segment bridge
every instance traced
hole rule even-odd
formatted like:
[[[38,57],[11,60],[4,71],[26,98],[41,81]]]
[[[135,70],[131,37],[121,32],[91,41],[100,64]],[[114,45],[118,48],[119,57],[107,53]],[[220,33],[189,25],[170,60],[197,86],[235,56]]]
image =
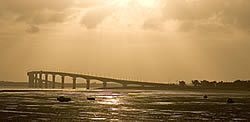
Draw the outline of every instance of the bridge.
[[[110,83],[116,83],[120,84],[125,88],[129,86],[127,85],[138,85],[142,87],[148,86],[153,87],[165,87],[169,86],[168,84],[144,82],[139,81],[127,80],[123,80],[119,79],[111,78],[96,76],[79,74],[60,72],[41,71],[32,71],[27,73],[28,77],[29,87],[32,88],[43,88],[44,85],[44,88],[55,88],[56,80],[56,76],[62,77],[61,78],[61,88],[63,89],[64,87],[65,77],[71,77],[72,79],[72,88],[75,89],[76,89],[76,85],[77,79],[81,78],[86,80],[86,89],[90,89],[90,84],[91,80],[97,80],[103,83],[103,88],[107,88],[107,84]],[[52,81],[49,81],[49,75],[53,76],[52,77]]]

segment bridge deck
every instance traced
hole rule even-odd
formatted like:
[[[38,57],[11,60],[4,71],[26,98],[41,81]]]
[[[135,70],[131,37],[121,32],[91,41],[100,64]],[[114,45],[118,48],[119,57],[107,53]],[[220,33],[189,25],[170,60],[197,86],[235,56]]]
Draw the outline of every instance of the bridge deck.
[[[128,85],[130,84],[139,85],[156,86],[169,86],[169,84],[159,83],[150,82],[146,82],[131,80],[125,80],[121,79],[111,78],[96,76],[80,74],[71,73],[59,72],[42,71],[31,71],[33,72],[28,72],[28,74],[43,74],[52,75],[56,76],[57,75],[66,77],[64,76],[66,76],[74,78],[81,78],[89,80],[98,80],[106,83],[110,82],[122,84]]]

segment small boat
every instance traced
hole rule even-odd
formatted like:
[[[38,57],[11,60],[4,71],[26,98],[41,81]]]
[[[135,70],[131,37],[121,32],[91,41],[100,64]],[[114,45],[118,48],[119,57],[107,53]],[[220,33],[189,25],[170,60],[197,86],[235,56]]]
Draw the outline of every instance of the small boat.
[[[89,98],[88,96],[87,100],[95,100],[95,98]]]
[[[232,98],[228,98],[227,101],[227,103],[234,103],[233,99]]]
[[[63,102],[67,102],[71,101],[71,98],[67,98],[63,96],[61,96],[57,98],[58,101]]]

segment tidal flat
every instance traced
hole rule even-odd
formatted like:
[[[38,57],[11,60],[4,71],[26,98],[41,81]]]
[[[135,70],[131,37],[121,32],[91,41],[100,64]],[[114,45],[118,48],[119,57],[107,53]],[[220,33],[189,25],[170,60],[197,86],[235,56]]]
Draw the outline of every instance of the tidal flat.
[[[205,120],[212,121],[217,120],[221,121],[242,120],[250,120],[250,96],[249,91],[243,92],[231,91],[211,91],[197,90],[193,91],[169,90],[125,90],[118,89],[106,90],[102,89],[96,90],[87,90],[83,89],[71,90],[39,90],[24,89],[20,90],[0,90],[0,120],[3,121],[63,121],[130,121],[166,121],[170,120],[183,121],[200,121]],[[56,97],[63,96],[73,99],[69,102],[58,102]],[[227,98],[232,98],[234,102],[233,104],[227,103]],[[96,100],[91,101],[86,98],[92,97]],[[203,98],[204,94],[208,96],[208,98]]]

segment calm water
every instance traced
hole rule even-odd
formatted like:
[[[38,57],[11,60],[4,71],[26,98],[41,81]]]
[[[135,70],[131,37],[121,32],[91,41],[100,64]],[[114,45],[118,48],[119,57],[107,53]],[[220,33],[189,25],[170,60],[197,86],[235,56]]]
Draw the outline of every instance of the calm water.
[[[64,91],[30,91],[0,92],[0,119],[6,121],[6,120],[23,121],[42,121],[40,120],[49,121],[116,121],[155,121],[178,120],[192,121],[211,120],[222,120],[226,121],[233,120],[250,120],[250,96],[249,92],[202,92],[180,91],[154,90],[156,91],[130,90],[92,90],[88,91],[84,90],[66,90]],[[64,96],[73,98],[71,102],[61,103],[55,99],[59,96]],[[234,99],[235,103],[231,104],[227,104],[226,101],[229,97]],[[95,97],[96,101],[88,101],[86,97]],[[208,99],[203,99],[204,94],[208,94]]]

